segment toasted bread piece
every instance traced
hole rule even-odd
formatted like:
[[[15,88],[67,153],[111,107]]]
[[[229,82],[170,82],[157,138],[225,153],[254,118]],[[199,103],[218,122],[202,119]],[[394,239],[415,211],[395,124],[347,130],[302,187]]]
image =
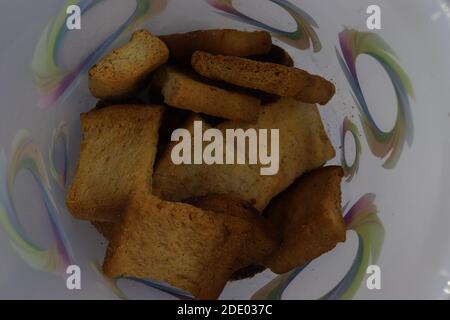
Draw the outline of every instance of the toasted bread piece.
[[[172,201],[181,201],[194,197],[215,194],[227,194],[251,203],[257,210],[262,211],[273,197],[281,192],[294,182],[296,178],[309,171],[319,167],[335,157],[335,152],[326,133],[316,106],[302,103],[290,98],[283,98],[278,101],[265,107],[261,112],[258,121],[254,124],[232,121],[227,121],[218,125],[217,128],[223,132],[227,129],[241,128],[245,131],[249,128],[264,129],[279,129],[279,170],[277,174],[272,176],[262,176],[260,171],[262,164],[253,165],[176,165],[172,163],[171,158],[172,144],[167,148],[155,166],[154,181],[154,187],[160,197]],[[207,126],[203,123],[203,129],[206,130]]]
[[[191,56],[195,51],[199,50],[216,54],[220,54],[243,57],[248,56],[265,54],[270,51],[272,43],[271,36],[267,31],[260,31],[250,32],[228,29],[220,30],[203,30],[190,32],[182,34],[176,34],[160,36],[160,39],[167,45],[170,50],[170,54],[171,58],[178,62],[189,64]]]
[[[171,67],[163,67],[159,69],[154,78],[153,83],[162,87],[162,93],[165,99],[165,103],[171,106],[196,112],[232,120],[240,120],[250,122],[255,122],[258,116],[261,106],[260,100],[250,95],[227,90],[203,83],[187,73]]]
[[[190,293],[195,297],[201,299],[217,299],[233,272],[240,267],[237,259],[251,229],[251,225],[243,219],[203,210],[187,204],[166,202],[159,199],[152,195],[141,192],[133,196],[121,220],[121,227],[117,228],[108,248],[103,267],[104,273],[110,277],[126,276],[161,281]]]
[[[253,208],[250,204],[242,200],[226,195],[208,195],[208,196],[192,198],[185,202],[205,210],[212,211],[220,214],[224,214],[241,218],[247,220],[252,226],[252,232],[250,236],[249,241],[243,248],[243,252],[241,258],[244,265],[256,264],[262,262],[264,258],[268,256],[278,248],[279,242],[278,232],[267,219],[261,216],[257,210]]]
[[[282,231],[282,243],[279,249],[265,261],[264,265],[268,267],[274,272],[280,274],[288,272],[297,267],[301,266],[335,247],[340,242],[344,242],[346,238],[346,228],[342,217],[341,200],[341,180],[343,176],[343,171],[341,167],[332,166],[318,169],[297,180],[289,189],[273,200],[265,212],[269,219]]]
[[[262,62],[252,60],[238,57],[219,55],[213,55],[205,52],[197,51],[192,55],[192,66],[201,75],[209,78],[222,81],[247,88],[255,89],[285,97],[292,97],[300,101],[307,103],[318,103],[325,106],[335,94],[335,87],[330,81],[326,80],[319,76],[310,74],[303,70],[289,67],[274,63]]]
[[[76,218],[94,221],[115,222],[124,208],[130,192],[137,188],[151,188],[154,159],[156,154],[158,139],[158,132],[163,110],[163,107],[155,106],[144,106],[118,105],[86,113],[81,115],[81,120],[83,136],[77,168],[67,196],[66,203],[69,210]]]
[[[282,48],[276,45],[272,45],[271,49],[270,50],[267,54],[262,55],[258,55],[249,57],[249,59],[258,61],[263,62],[268,62],[283,65],[289,67],[294,67],[294,61],[287,51],[286,51]]]
[[[139,89],[142,81],[154,70],[161,65],[167,62],[169,55],[169,51],[166,45],[160,40],[145,30],[141,30],[133,33],[130,41],[122,47],[113,51],[100,60],[97,64],[92,67],[89,72],[89,87],[92,94],[96,97],[102,99],[110,99],[123,97],[128,95]]]
[[[115,223],[92,221],[91,223],[95,228],[103,237],[109,241],[110,241],[114,232],[114,228],[116,225],[116,223]]]

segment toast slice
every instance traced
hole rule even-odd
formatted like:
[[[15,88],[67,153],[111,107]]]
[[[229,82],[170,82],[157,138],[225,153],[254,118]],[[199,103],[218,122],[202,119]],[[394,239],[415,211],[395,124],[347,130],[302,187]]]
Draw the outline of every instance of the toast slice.
[[[201,299],[217,299],[233,272],[240,268],[237,258],[240,254],[242,246],[246,243],[251,226],[248,222],[241,218],[218,214],[200,209],[187,204],[166,202],[143,192],[139,192],[132,197],[121,221],[121,227],[117,228],[109,245],[103,266],[103,272],[111,278],[125,276],[160,281],[190,293],[195,297]]]
[[[323,105],[328,103],[335,93],[335,86],[329,81],[319,76],[310,74],[303,70],[267,62],[261,62],[243,58],[223,55],[214,55],[205,52],[197,51],[192,55],[192,67],[201,75],[211,79],[219,80],[246,88],[255,89],[285,97],[292,97],[300,101],[307,103],[317,103]]]
[[[259,99],[250,95],[231,91],[219,88],[202,82],[187,73],[171,67],[162,67],[157,72],[153,80],[153,84],[162,88],[162,93],[164,97],[164,102],[170,106],[222,118],[250,122],[255,122],[261,109],[261,104]]]
[[[167,62],[169,55],[169,51],[166,45],[162,41],[144,29],[133,33],[130,41],[122,47],[109,53],[90,69],[89,74],[89,87],[92,95],[100,99],[112,99],[127,96],[135,92],[150,73],[161,65]]]
[[[204,30],[196,31],[180,34],[176,34],[160,36],[160,39],[169,47],[171,59],[184,64],[190,64],[190,60],[192,55],[195,51],[199,50],[216,54],[220,54],[243,57],[248,56],[264,54],[270,51],[272,43],[270,32],[262,31],[249,32],[229,29],[218,29],[214,30]]]
[[[303,265],[326,252],[331,250],[340,242],[344,242],[346,238],[346,227],[342,217],[341,200],[341,180],[343,176],[343,171],[341,167],[330,166],[318,169],[300,178],[287,190],[273,200],[265,212],[268,218],[282,232],[282,245],[265,261],[264,265],[270,268],[274,273],[283,274]]]
[[[235,121],[227,121],[220,124],[216,127],[224,133],[229,128],[233,129],[238,128],[245,130],[249,128],[264,129],[279,129],[279,170],[276,175],[268,176],[262,176],[260,172],[262,165],[221,165],[217,164],[209,165],[176,165],[171,162],[172,143],[165,151],[155,166],[153,185],[159,196],[166,200],[173,201],[180,201],[195,197],[216,194],[226,194],[243,200],[253,205],[258,211],[262,211],[272,198],[284,190],[295,181],[298,177],[311,170],[320,167],[335,156],[335,151],[325,131],[317,106],[302,103],[290,98],[283,98],[264,107],[256,123],[252,124]],[[203,124],[203,130],[207,128],[207,124]],[[193,122],[190,125],[192,131]]]
[[[67,207],[76,218],[93,221],[115,222],[124,208],[130,192],[137,188],[147,188],[151,190],[153,166],[157,148],[159,127],[164,107],[154,106],[144,106],[118,105],[89,112],[81,115],[81,120],[83,136],[77,168],[66,199]]]

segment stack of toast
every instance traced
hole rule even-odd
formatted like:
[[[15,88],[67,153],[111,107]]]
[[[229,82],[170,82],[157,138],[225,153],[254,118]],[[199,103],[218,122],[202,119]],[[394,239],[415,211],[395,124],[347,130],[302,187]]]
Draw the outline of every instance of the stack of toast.
[[[322,167],[336,155],[326,133],[316,104],[326,105],[335,93],[334,85],[323,78],[294,67],[294,62],[285,50],[272,44],[271,35],[265,31],[248,32],[236,30],[207,30],[156,37],[144,29],[135,33],[127,44],[103,57],[89,72],[89,89],[100,100],[97,107],[81,116],[83,138],[77,167],[66,199],[67,207],[76,218],[90,221],[109,242],[102,269],[108,277],[134,277],[164,282],[200,299],[217,299],[228,281],[249,277],[267,268],[279,274],[291,271],[330,250],[345,239],[345,228],[341,211],[341,181],[343,174],[341,167]],[[267,177],[260,174],[260,164],[228,165],[175,165],[170,158],[175,144],[168,138],[174,129],[183,128],[192,131],[195,121],[202,121],[204,130],[212,128],[222,131],[233,128],[248,129],[279,129],[279,172]]]

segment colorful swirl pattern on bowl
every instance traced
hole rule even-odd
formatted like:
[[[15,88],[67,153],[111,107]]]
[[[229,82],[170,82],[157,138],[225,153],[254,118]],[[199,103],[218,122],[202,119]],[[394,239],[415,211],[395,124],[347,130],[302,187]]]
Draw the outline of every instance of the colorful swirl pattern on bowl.
[[[52,138],[52,142],[50,146],[49,155],[49,170],[52,177],[59,185],[62,189],[65,187],[67,180],[68,158],[67,158],[69,151],[69,136],[67,127],[65,122],[63,120],[53,131]],[[63,154],[63,167],[62,172],[59,172],[55,166],[56,148],[57,143],[61,141],[62,142],[64,151]]]
[[[66,126],[62,122],[54,131],[49,153],[49,170],[46,169],[42,155],[27,131],[20,131],[13,143],[10,159],[3,149],[0,154],[0,225],[5,231],[18,254],[34,269],[66,276],[65,269],[74,260],[70,247],[58,218],[60,212],[53,198],[49,176],[63,189],[66,184],[67,173],[68,135]],[[377,34],[346,30],[339,35],[342,55],[336,50],[340,64],[353,90],[353,97],[359,109],[364,130],[372,153],[379,158],[386,158],[384,168],[395,168],[405,143],[412,144],[414,131],[409,98],[414,96],[412,86],[406,74],[398,63],[394,52]],[[69,0],[55,19],[43,32],[33,57],[33,74],[40,98],[38,106],[49,107],[66,94],[79,76],[83,73],[120,38],[165,7],[167,0],[136,0],[136,9],[126,22],[122,25],[72,70],[67,70],[60,65],[60,49],[67,30],[65,25],[66,7],[73,4],[79,5],[84,14],[103,0]],[[375,195],[367,194],[354,204],[345,216],[347,227],[358,234],[358,249],[351,267],[342,280],[321,299],[349,299],[353,297],[362,283],[368,265],[377,261],[384,239],[384,230],[374,205]],[[391,78],[398,98],[397,120],[393,129],[387,133],[380,130],[371,116],[360,86],[356,70],[356,58],[363,53],[372,56],[381,64]],[[50,249],[42,249],[31,240],[21,225],[13,201],[13,188],[16,175],[23,169],[28,170],[38,185],[48,212],[55,241]],[[274,28],[238,11],[231,0],[205,0],[213,7],[223,12],[226,16],[268,31],[286,43],[302,50],[311,48],[318,53],[322,47],[314,28],[319,28],[314,19],[301,9],[287,0],[269,0],[287,11],[297,22],[296,32],[288,32]],[[252,299],[281,299],[285,290],[308,265],[304,265],[291,272],[277,277],[253,295]],[[345,136],[348,131],[354,137],[356,146],[356,157],[353,165],[348,165],[343,154],[341,158],[348,182],[358,171],[361,146],[357,127],[346,118],[342,128],[342,143],[345,151]],[[178,291],[155,282],[139,279],[126,279],[159,289],[181,299],[191,298]],[[119,279],[109,280],[102,274],[98,264],[92,263],[92,267],[119,298],[127,299],[126,294],[116,285]],[[56,143],[63,142],[64,170],[57,170],[55,164]]]
[[[358,236],[358,247],[356,256],[349,270],[341,281],[330,291],[319,299],[351,299],[359,288],[364,278],[368,265],[376,263],[384,240],[384,229],[380,220],[377,214],[378,210],[374,203],[375,199],[375,194],[366,194],[358,200],[346,214],[344,219],[347,226],[348,230],[354,230]],[[251,299],[258,300],[277,300],[281,299],[284,292],[287,288],[307,266],[307,264],[286,274],[277,277],[262,288],[253,295]]]
[[[346,178],[346,182],[350,182],[356,174],[358,172],[360,160],[361,152],[362,148],[361,147],[361,143],[359,139],[360,134],[358,129],[354,123],[350,121],[346,116],[341,129],[341,142],[342,150],[341,159],[342,167],[344,171],[344,175]],[[355,158],[353,164],[348,164],[345,153],[346,149],[345,138],[347,133],[351,134],[354,140],[355,144]]]
[[[32,66],[35,83],[39,96],[38,106],[42,108],[51,106],[68,91],[75,82],[79,75],[85,72],[119,39],[133,29],[137,28],[145,21],[158,13],[165,8],[167,0],[136,0],[136,9],[126,22],[120,26],[98,46],[95,50],[88,55],[72,70],[68,70],[61,66],[60,59],[61,46],[68,31],[66,24],[66,8],[70,5],[78,5],[83,14],[105,0],[69,0],[63,7],[54,21],[49,24],[41,36],[34,53]]]
[[[346,29],[340,33],[339,38],[342,55],[336,47],[337,58],[352,89],[353,94],[353,98],[360,112],[360,116],[362,124],[371,152],[377,157],[384,160],[383,167],[387,169],[391,169],[395,167],[400,157],[405,144],[412,145],[414,134],[414,129],[410,103],[410,97],[414,99],[414,93],[412,85],[406,72],[402,69],[392,48],[377,34],[370,32],[362,32],[351,29]],[[392,130],[385,132],[378,127],[371,114],[360,85],[357,73],[356,63],[357,57],[364,54],[372,57],[381,64],[389,76],[394,87],[397,97],[397,115],[396,122]]]
[[[278,29],[258,21],[239,11],[233,4],[233,0],[206,0],[209,4],[218,10],[222,11],[227,17],[230,17],[240,22],[246,23],[268,31],[282,41],[296,48],[304,50],[311,48],[311,42],[314,52],[319,52],[322,48],[321,43],[314,29],[319,27],[318,26],[314,19],[307,13],[291,2],[284,0],[268,0],[271,2],[281,7],[289,13],[297,23],[297,30],[293,32],[289,32]]]
[[[11,156],[7,158],[5,150],[1,150],[0,155],[0,225],[8,236],[14,248],[20,257],[33,269],[51,273],[61,276],[66,277],[66,270],[73,260],[73,256],[68,242],[62,226],[59,221],[60,211],[53,197],[53,192],[48,174],[42,154],[36,144],[32,141],[30,133],[24,130],[20,130],[16,136],[12,145]],[[44,249],[35,243],[27,234],[21,224],[14,202],[14,196],[13,191],[17,174],[23,170],[27,170],[32,176],[38,187],[46,208],[49,220],[51,224],[52,232],[54,243],[50,248]]]
[[[321,299],[352,299],[363,281],[368,266],[377,263],[383,245],[385,232],[382,223],[377,214],[378,210],[374,203],[376,197],[372,192],[362,197],[349,211],[344,218],[348,229],[356,232],[358,236],[358,247],[355,259],[350,269],[344,277],[328,294],[324,295]]]

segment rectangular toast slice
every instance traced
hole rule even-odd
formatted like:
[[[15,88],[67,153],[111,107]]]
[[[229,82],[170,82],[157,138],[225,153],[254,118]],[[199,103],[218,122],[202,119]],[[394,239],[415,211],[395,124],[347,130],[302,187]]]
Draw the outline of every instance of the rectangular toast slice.
[[[201,75],[211,79],[224,81],[236,85],[247,88],[259,90],[284,97],[292,97],[300,101],[307,103],[317,103],[323,105],[328,103],[335,93],[335,86],[329,81],[319,76],[310,74],[303,70],[274,63],[256,61],[239,57],[220,55],[214,55],[205,52],[197,51],[192,55],[192,67]]]
[[[238,257],[242,246],[247,240],[251,225],[246,221],[240,218],[217,214],[213,212],[200,209],[187,204],[166,202],[146,193],[137,193],[131,199],[122,217],[120,228],[116,229],[109,245],[103,266],[104,273],[110,278],[125,276],[160,281],[187,292],[200,299],[215,299],[219,296],[230,277],[239,267]]]
[[[161,40],[145,30],[141,30],[133,33],[130,41],[122,47],[115,50],[108,54],[90,69],[89,74],[89,87],[92,95],[100,99],[109,99],[125,97],[135,92],[150,73],[161,65],[167,62],[169,55],[169,50]]]
[[[157,72],[153,80],[153,84],[162,88],[162,93],[164,97],[165,103],[173,107],[189,110],[198,113],[202,113],[213,116],[233,120],[239,120],[249,122],[255,122],[261,109],[261,103],[259,99],[250,95],[223,89],[218,87],[203,83],[187,73],[176,69],[172,67],[162,67]]]
[[[300,178],[287,190],[272,201],[265,212],[268,218],[281,233],[282,243],[278,250],[271,256],[265,260],[264,265],[270,268],[274,273],[283,274],[305,264],[328,251],[332,250],[339,242],[344,242],[346,238],[346,227],[343,219],[341,205],[341,180],[343,176],[343,171],[341,167],[331,166],[318,169]]]
[[[124,208],[130,192],[138,188],[146,188],[151,189],[153,168],[158,142],[158,132],[163,111],[163,107],[157,106],[144,106],[119,105],[92,111],[81,115],[81,120],[83,136],[77,168],[66,198],[66,203],[69,210],[76,218],[93,221],[115,222]]]

